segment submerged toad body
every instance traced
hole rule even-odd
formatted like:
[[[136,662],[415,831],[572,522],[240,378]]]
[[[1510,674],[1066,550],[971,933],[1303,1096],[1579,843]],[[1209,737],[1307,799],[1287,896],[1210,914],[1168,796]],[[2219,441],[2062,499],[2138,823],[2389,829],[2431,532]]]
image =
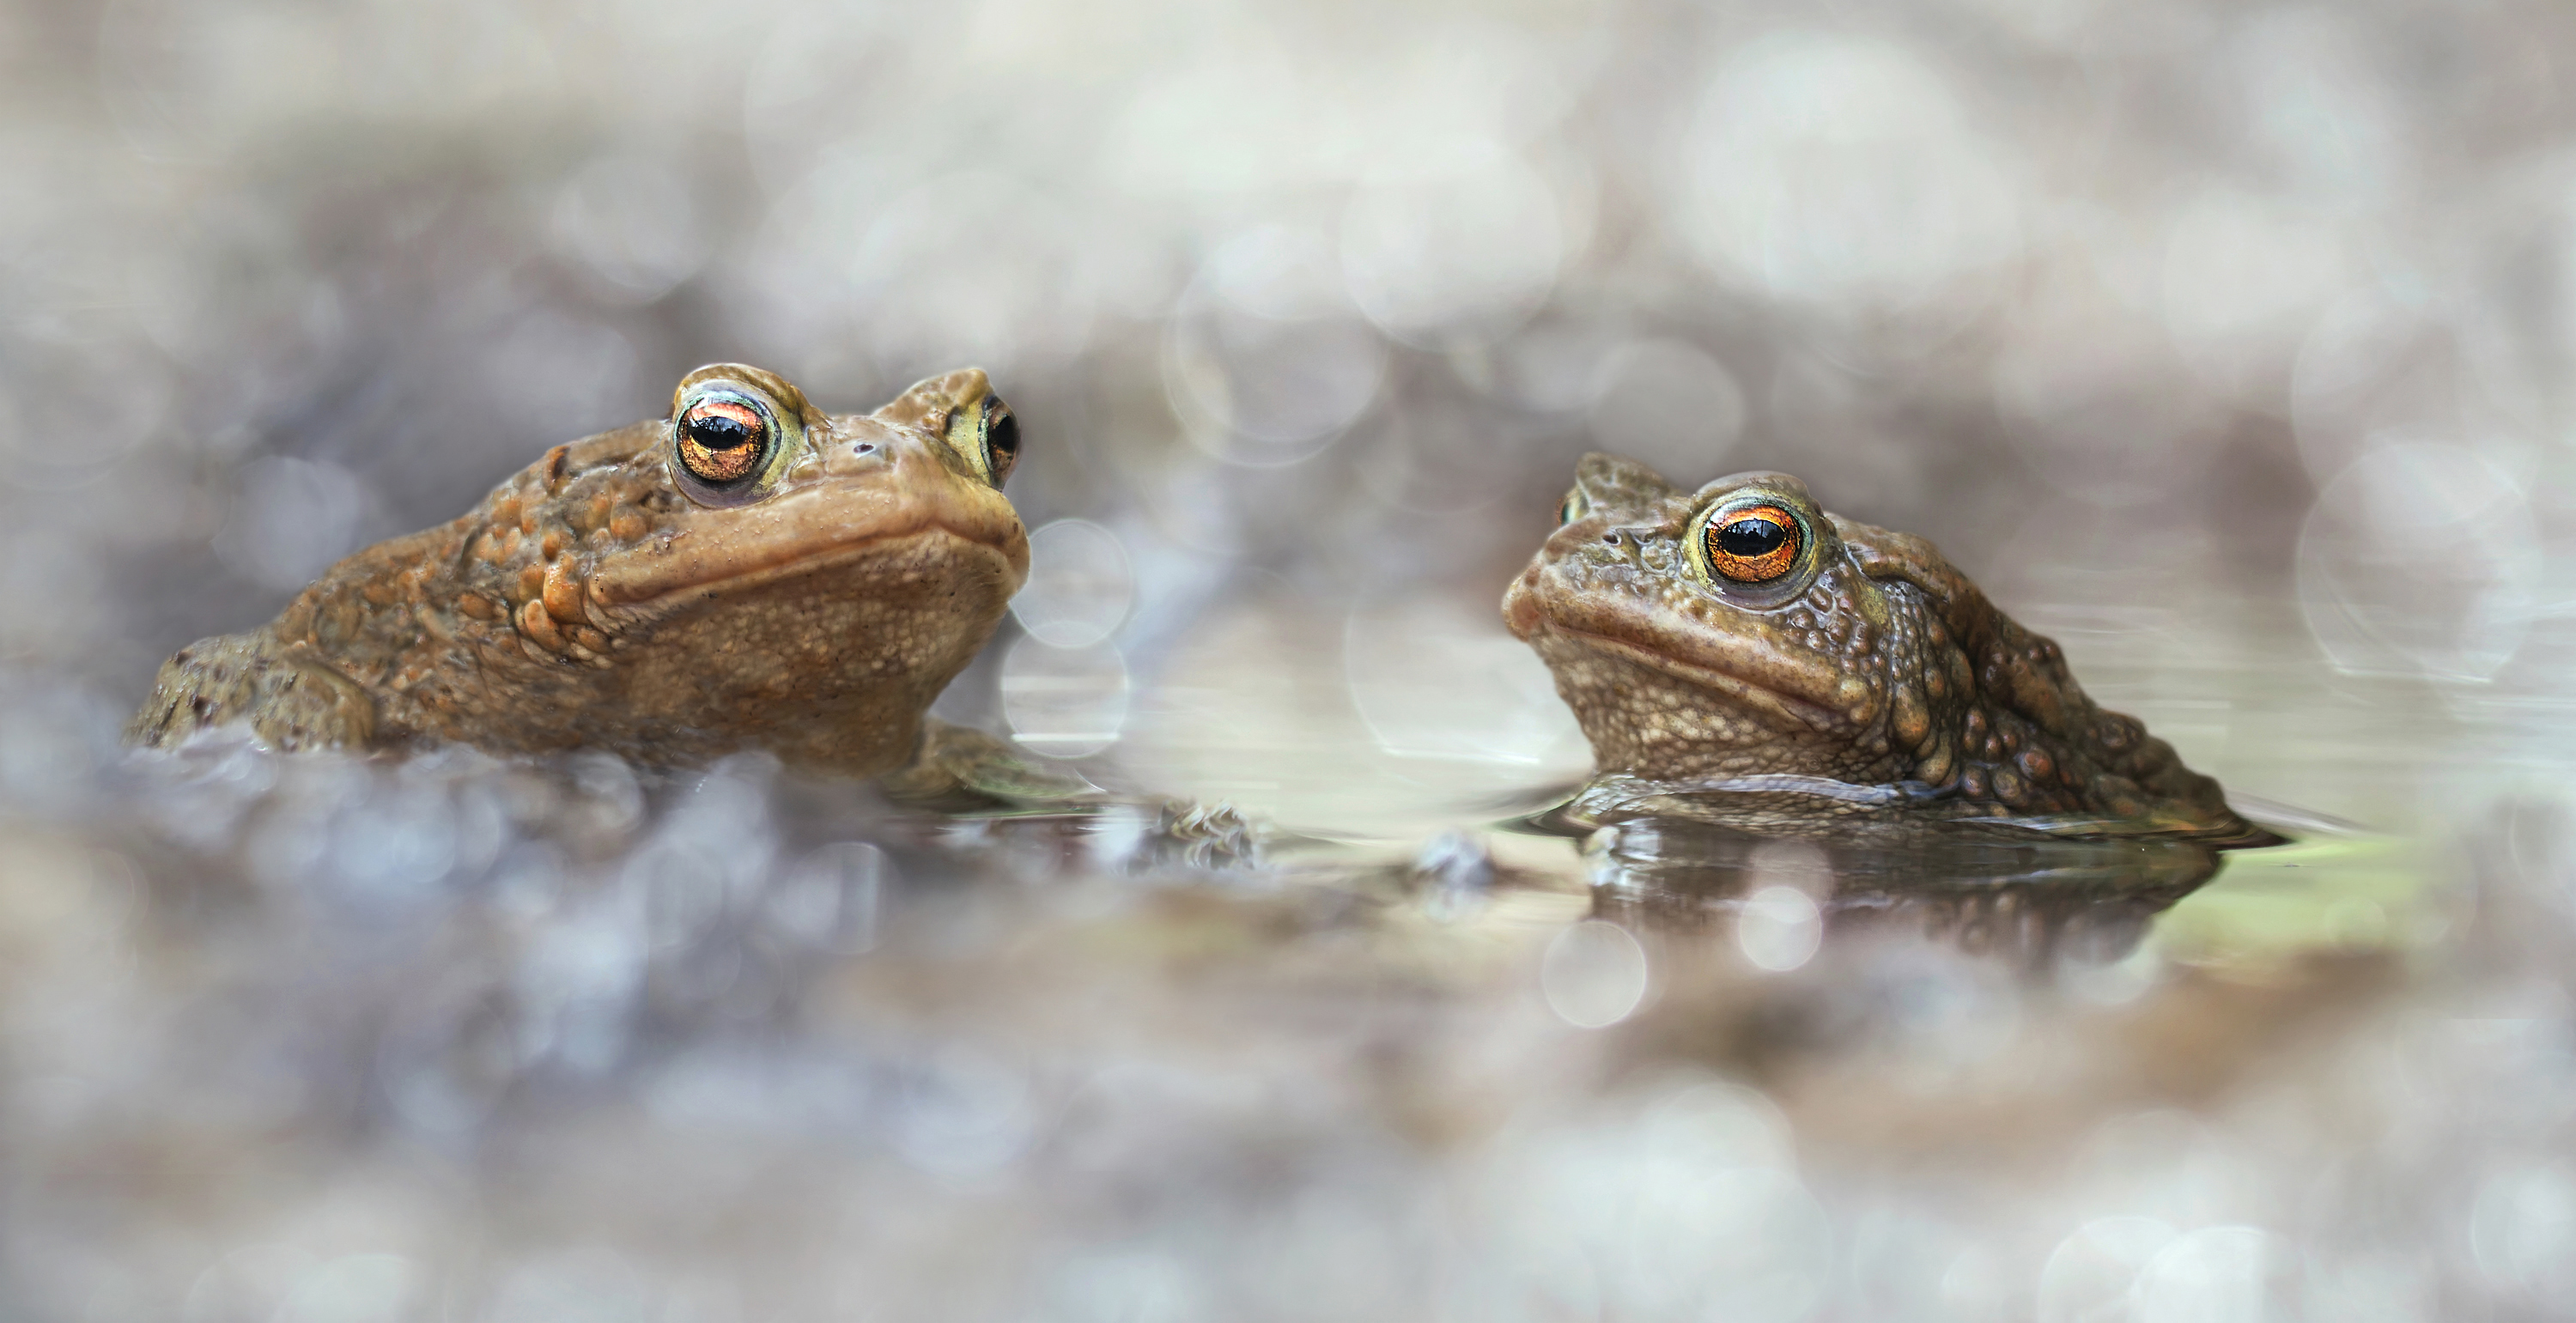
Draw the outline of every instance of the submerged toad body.
[[[2010,818],[2060,831],[2147,831],[2227,839],[2261,835],[2230,810],[2216,782],[2189,769],[2132,717],[2099,709],[2073,680],[2059,646],[2011,621],[1926,541],[1823,512],[1796,478],[1768,473],[1739,474],[1686,493],[1634,462],[1594,453],[1582,461],[1556,531],[1504,598],[1506,623],[1542,656],[1593,746],[1603,782],[1625,779],[1625,791],[1588,795],[1594,807],[1651,783],[1760,794],[1760,815],[1883,820]]]
[[[555,448],[455,521],[358,552],[334,566],[265,627],[192,644],[169,660],[127,733],[138,744],[173,746],[201,728],[242,720],[275,747],[380,747],[447,739],[512,753],[598,747],[652,765],[695,764],[744,748],[770,749],[788,763],[866,777],[905,767],[922,747],[925,708],[985,643],[1029,568],[1025,529],[1000,488],[1018,456],[1017,423],[977,369],[928,379],[870,415],[825,415],[783,378],[729,363],[695,370],[678,383],[670,415]]]

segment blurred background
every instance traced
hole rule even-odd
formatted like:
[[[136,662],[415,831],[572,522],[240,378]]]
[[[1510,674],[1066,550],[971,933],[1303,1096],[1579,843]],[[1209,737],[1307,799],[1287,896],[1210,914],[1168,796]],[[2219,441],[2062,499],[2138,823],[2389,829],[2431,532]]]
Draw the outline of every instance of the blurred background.
[[[2576,790],[2576,11],[2547,1],[1268,4],[349,3],[23,0],[0,9],[0,792],[0,1310],[28,1319],[2510,1319],[2576,1317]],[[1150,823],[926,826],[753,762],[673,779],[595,761],[539,772],[457,755],[388,763],[219,749],[138,766],[112,736],[172,648],[264,620],[339,555],[454,515],[550,445],[661,412],[684,370],[724,358],[780,370],[826,408],[864,411],[929,372],[980,363],[1026,424],[1012,487],[1037,563],[1014,617],[939,708],[1112,785],[1238,805],[1338,845],[1260,869],[1157,851]],[[1583,776],[1588,750],[1496,607],[1586,449],[1627,453],[1686,485],[1756,467],[1798,473],[1834,511],[1929,537],[2021,621],[2062,641],[2085,685],[2306,838],[2135,906],[2075,970],[2053,943],[2069,912],[1947,900],[1906,934],[1857,928],[1847,859],[1760,851],[1687,905],[1627,904],[1624,855],[1487,827]]]

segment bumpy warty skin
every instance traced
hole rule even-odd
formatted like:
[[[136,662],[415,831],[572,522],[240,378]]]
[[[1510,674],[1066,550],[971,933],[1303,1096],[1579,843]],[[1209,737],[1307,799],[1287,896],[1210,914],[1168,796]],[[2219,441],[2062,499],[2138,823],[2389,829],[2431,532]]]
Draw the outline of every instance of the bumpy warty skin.
[[[1537,649],[1590,740],[1600,771],[1671,781],[1724,781],[1786,774],[1865,786],[1906,785],[1912,810],[1952,817],[2106,816],[2216,834],[2245,830],[2213,780],[2193,772],[2134,718],[2097,708],[2071,675],[2059,646],[2010,620],[1925,540],[1821,512],[1793,477],[1743,474],[1685,493],[1634,462],[1595,453],[1582,461],[1566,521],[1507,592],[1503,612],[1514,633]],[[1750,606],[1734,601],[1691,563],[1686,547],[1694,515],[1746,488],[1775,493],[1812,518],[1811,581],[1787,599]]]
[[[168,747],[207,727],[242,720],[274,747],[391,747],[438,739],[527,754],[596,747],[651,765],[695,765],[740,749],[767,749],[791,764],[868,777],[904,767],[922,741],[923,711],[984,644],[1028,570],[1026,533],[1007,499],[942,437],[949,414],[990,396],[983,372],[971,369],[927,380],[872,415],[825,416],[787,382],[752,368],[735,371],[801,421],[804,449],[765,498],[724,509],[695,503],[674,480],[670,421],[647,421],[553,449],[456,521],[359,551],[331,568],[264,628],[194,643],[169,660],[127,733],[136,743]]]

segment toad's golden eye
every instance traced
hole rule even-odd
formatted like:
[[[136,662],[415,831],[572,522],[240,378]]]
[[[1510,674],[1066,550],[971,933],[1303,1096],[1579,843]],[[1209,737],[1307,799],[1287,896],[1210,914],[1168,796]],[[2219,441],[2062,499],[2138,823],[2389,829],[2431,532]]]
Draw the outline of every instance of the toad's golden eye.
[[[761,472],[770,453],[771,427],[761,412],[744,401],[720,397],[698,400],[680,419],[676,449],[681,462],[691,475],[710,484],[732,484]]]
[[[1590,512],[1590,502],[1579,487],[1568,492],[1561,502],[1557,512],[1561,527],[1585,516]]]
[[[1727,579],[1741,583],[1765,583],[1783,576],[1797,564],[1801,548],[1801,525],[1795,517],[1777,506],[1756,505],[1724,512],[1708,521],[1703,534],[1707,565]]]
[[[691,502],[709,508],[731,508],[760,502],[777,493],[806,453],[808,426],[829,427],[793,384],[771,373],[743,364],[711,364],[684,376],[673,397],[673,409],[662,446],[671,483]]]

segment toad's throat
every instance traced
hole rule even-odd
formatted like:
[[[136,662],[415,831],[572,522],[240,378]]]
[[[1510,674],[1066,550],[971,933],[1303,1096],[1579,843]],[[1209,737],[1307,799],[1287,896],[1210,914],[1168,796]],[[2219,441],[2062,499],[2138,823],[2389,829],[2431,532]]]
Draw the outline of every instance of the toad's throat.
[[[1707,665],[1683,660],[1556,621],[1547,622],[1547,631],[1600,653],[1635,664],[1708,691],[1739,707],[1768,717],[1780,725],[1818,730],[1834,729],[1847,723],[1845,714],[1771,686]]]

